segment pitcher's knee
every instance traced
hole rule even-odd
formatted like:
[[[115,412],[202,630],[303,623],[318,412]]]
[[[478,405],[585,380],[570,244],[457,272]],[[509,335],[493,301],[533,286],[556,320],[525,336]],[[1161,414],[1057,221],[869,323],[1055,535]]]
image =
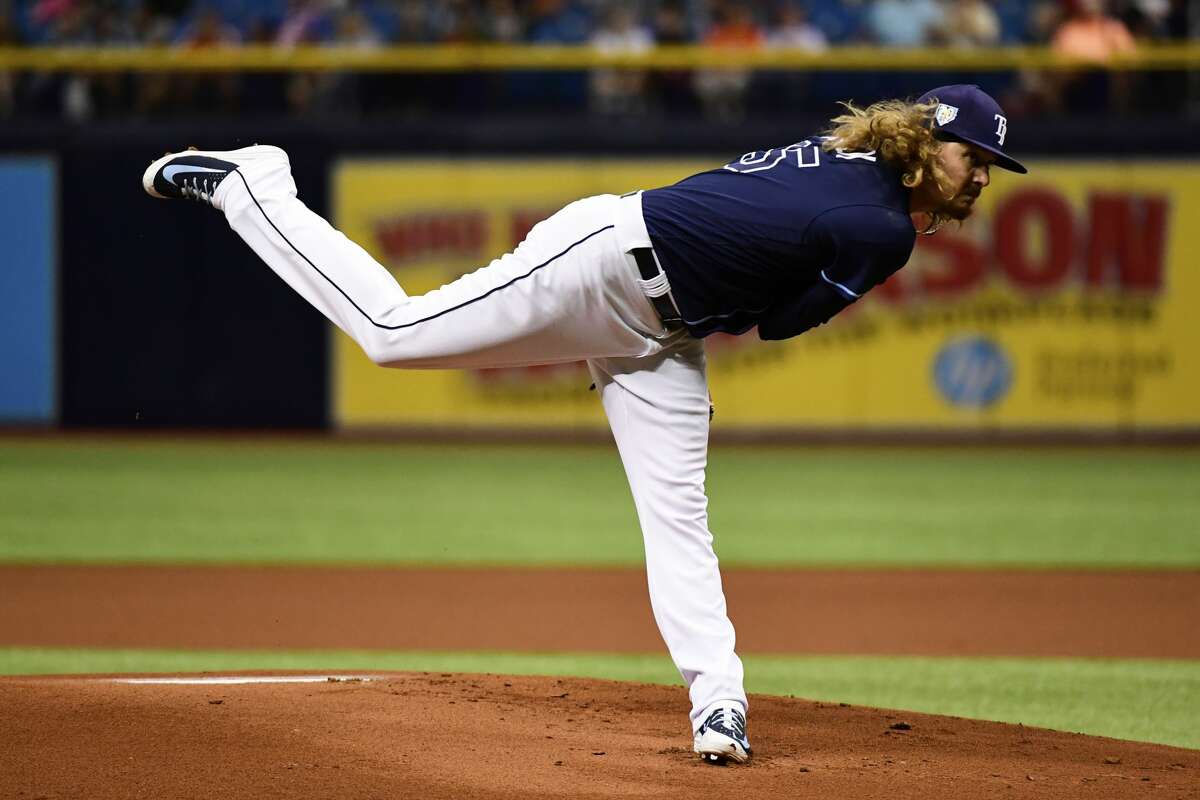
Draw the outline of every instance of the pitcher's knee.
[[[397,359],[393,348],[389,347],[387,342],[382,340],[377,336],[359,340],[360,346],[367,358],[375,365],[385,367],[394,365]]]
[[[393,368],[404,368],[422,360],[422,353],[413,351],[421,349],[411,337],[404,336],[402,332],[371,330],[356,337],[357,342],[369,360],[377,366]]]

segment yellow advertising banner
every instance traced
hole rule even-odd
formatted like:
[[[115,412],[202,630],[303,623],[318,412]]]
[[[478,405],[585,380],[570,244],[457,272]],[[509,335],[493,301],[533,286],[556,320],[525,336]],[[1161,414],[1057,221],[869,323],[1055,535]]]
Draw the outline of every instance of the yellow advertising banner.
[[[1200,326],[1193,315],[1200,299],[1200,166],[1185,163],[1123,162],[1034,163],[1027,177],[997,171],[971,220],[920,239],[910,264],[826,326],[785,342],[763,343],[754,334],[706,339],[717,426],[725,429],[1152,430],[1200,427]],[[410,295],[434,289],[512,249],[535,223],[577,197],[664,185],[722,162],[712,161],[616,160],[346,160],[337,166],[333,180],[336,225],[389,268]],[[377,368],[339,331],[334,350],[334,417],[342,427],[600,428],[604,420],[583,365],[479,371],[403,371]]]

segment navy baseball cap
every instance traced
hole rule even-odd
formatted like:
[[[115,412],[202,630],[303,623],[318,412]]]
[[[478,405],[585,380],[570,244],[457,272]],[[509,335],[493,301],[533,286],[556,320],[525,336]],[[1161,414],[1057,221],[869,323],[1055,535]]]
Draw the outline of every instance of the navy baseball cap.
[[[997,166],[1021,174],[1027,173],[1027,168],[1003,152],[1008,130],[1007,117],[997,102],[976,85],[960,84],[939,87],[928,91],[919,98],[918,102],[923,103],[936,99],[938,103],[933,119],[934,136],[939,139],[952,140],[973,144],[995,155]]]

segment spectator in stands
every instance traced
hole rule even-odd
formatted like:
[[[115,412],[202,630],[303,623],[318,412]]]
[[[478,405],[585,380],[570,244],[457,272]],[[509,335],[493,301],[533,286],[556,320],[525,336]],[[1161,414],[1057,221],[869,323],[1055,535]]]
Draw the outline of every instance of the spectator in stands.
[[[1170,22],[1173,10],[1172,0],[1120,0],[1120,2],[1114,2],[1111,8],[1112,15],[1121,21],[1136,40],[1161,40],[1171,38],[1169,31]]]
[[[1196,71],[1173,70],[1155,73],[1144,72],[1136,76],[1130,95],[1137,108],[1148,112],[1178,114],[1189,108],[1193,117],[1197,108]],[[1136,4],[1147,17],[1147,35],[1154,40],[1165,43],[1182,43],[1200,41],[1200,6],[1190,0],[1139,0]],[[1189,29],[1189,3],[1192,16],[1191,26]],[[1137,36],[1137,30],[1130,30]]]
[[[334,34],[332,44],[341,47],[359,50],[372,50],[381,47],[383,43],[383,38],[371,21],[361,10],[350,6],[337,12],[333,20]]]
[[[1063,0],[1035,0],[1029,7],[1025,16],[1025,27],[1022,38],[1024,42],[1036,45],[1048,45],[1055,32],[1066,17],[1066,12],[1063,5]]]
[[[987,47],[1002,39],[997,3],[981,0],[591,0],[225,0],[0,0],[0,41],[14,41],[21,32],[31,42],[65,47],[172,43],[189,48],[231,45],[242,39],[287,47],[314,42],[373,48],[388,38],[399,43],[521,42],[590,45],[605,50],[641,51],[652,46],[703,43],[720,48],[772,47],[824,50],[830,37],[841,42],[853,32],[888,48],[926,46]],[[348,97],[357,96],[369,106],[424,109],[452,104],[503,105],[503,98],[546,108],[581,107],[590,96],[592,108],[604,114],[640,113],[652,104],[678,115],[701,107],[712,118],[735,120],[743,115],[750,90],[794,106],[809,95],[802,74],[730,69],[572,72],[360,76],[359,91],[316,74],[49,73],[38,75],[0,75],[0,116],[31,108],[78,120],[109,114],[233,109],[246,97],[246,108],[267,111],[331,106],[344,111]],[[1188,87],[1186,72],[1110,76],[1102,68],[1134,47],[1135,40],[1188,40],[1188,0],[1010,0],[1029,10],[1027,39],[1097,66],[1074,74],[1021,72],[1021,91],[1005,98],[1013,113],[1059,109],[1106,110],[1110,97],[1167,112],[1177,112]],[[244,10],[278,9],[284,5],[284,18],[269,17],[270,27]],[[218,13],[218,8],[239,11],[245,37]],[[640,24],[633,9],[653,9],[653,33]],[[770,25],[765,31],[757,14],[768,12]],[[1145,82],[1132,92],[1125,81]],[[702,14],[713,7],[710,27]]]
[[[695,102],[692,75],[688,69],[655,70],[649,77],[650,88],[649,93],[657,107],[669,113],[678,113],[686,109],[694,108]],[[653,36],[657,45],[674,46],[690,44],[693,40],[687,17],[677,0],[665,0],[656,9],[653,18]]]
[[[234,26],[226,23],[218,11],[211,7],[202,7],[192,21],[180,33],[177,39],[177,45],[184,49],[199,49],[215,47],[231,47],[241,43],[241,32]]]
[[[999,18],[991,4],[982,0],[950,0],[945,7],[945,14],[935,31],[935,38],[938,42],[954,47],[967,48],[996,46],[1001,40],[1001,27]]]
[[[393,39],[397,44],[420,44],[432,42],[431,25],[427,6],[423,3],[417,2],[404,2],[396,5],[395,10],[397,14],[396,27]]]
[[[519,101],[530,103],[547,111],[585,107],[589,92],[588,73],[583,70],[539,73],[516,73],[507,80],[507,87]],[[586,43],[591,35],[591,21],[584,9],[571,0],[533,0],[530,6],[526,29],[526,39],[529,43],[541,45],[570,45]]]
[[[643,53],[653,48],[655,39],[650,30],[641,24],[632,9],[627,6],[618,4],[611,7],[591,37],[591,45],[602,52],[613,53]]]
[[[172,0],[147,0],[136,5],[118,0],[39,0],[26,6],[33,40],[46,45],[60,47],[88,46],[93,47],[168,44],[173,38],[178,20],[169,15]],[[169,76],[146,73],[130,76],[114,72],[78,73],[54,73],[36,75],[28,81],[28,102],[33,108],[76,120],[124,114],[141,104],[139,98],[146,93],[166,98],[169,94]],[[0,8],[8,4],[0,0]]]
[[[828,47],[828,41],[824,32],[809,21],[806,8],[797,2],[786,2],[775,9],[773,24],[766,32],[766,44],[769,48],[798,50],[817,53],[825,51]],[[791,70],[763,70],[758,72],[754,84],[756,93],[770,97],[773,103],[795,108],[804,106],[808,100],[810,88],[810,76],[807,72]]]
[[[289,86],[289,99],[295,111],[314,111],[328,115],[336,114],[342,117],[357,116],[363,106],[362,98],[363,76],[353,72],[325,72],[294,76],[306,78],[303,82],[295,81]],[[336,12],[332,19],[333,37],[323,44],[354,50],[373,50],[383,45],[383,38],[363,11],[350,7]]]
[[[688,17],[677,0],[668,0],[658,6],[655,13],[653,27],[655,40],[658,44],[667,45],[683,45],[690,44],[694,39]]]
[[[487,0],[483,21],[484,38],[489,41],[504,43],[513,43],[521,41],[525,36],[523,19],[515,7],[513,0]]]
[[[1017,72],[1017,84],[1003,98],[1003,107],[1014,117],[1056,110],[1058,103],[1054,73],[1036,69],[1022,69]],[[1034,0],[1027,10],[1022,40],[1030,44],[1046,46],[1065,17],[1062,0]]]
[[[527,31],[527,38],[529,42],[537,44],[581,44],[588,41],[591,30],[591,23],[584,11],[567,0],[533,0]]]
[[[132,9],[131,24],[134,40],[141,45],[152,46],[166,46],[175,40],[180,18],[187,9],[185,2],[160,2],[145,2]],[[166,72],[141,72],[132,76],[134,84],[132,108],[137,113],[146,114],[163,110],[173,102],[172,94],[173,74]]]
[[[884,47],[920,47],[929,44],[938,26],[943,20],[942,8],[933,0],[875,0],[867,11],[865,22],[867,39]]]
[[[711,118],[727,121],[740,120],[744,114],[745,98],[754,73],[749,69],[729,68],[699,70],[695,73],[694,82],[696,92],[700,99],[705,113]],[[716,8],[713,21],[704,38],[704,43],[711,47],[721,49],[753,49],[765,44],[765,35],[757,23],[749,6],[741,2],[731,1]]]
[[[329,27],[327,3],[322,0],[290,0],[286,12],[277,32],[276,43],[283,47],[293,47],[297,45],[317,43],[323,40]]]
[[[796,2],[785,2],[776,9],[774,26],[768,30],[766,40],[769,47],[795,49],[816,52],[825,51],[829,45],[825,33],[809,22],[805,8]]]
[[[275,45],[288,48],[300,45],[320,44],[332,38],[332,25],[327,0],[289,0],[286,12],[276,31]],[[301,114],[313,109],[323,77],[320,73],[296,72],[287,78],[285,92],[287,107],[296,113]]]
[[[163,45],[168,44],[175,39],[181,18],[188,8],[186,3],[182,0],[167,2],[159,0],[156,2],[150,1],[136,4],[129,11],[129,24],[134,41],[143,45]]]
[[[287,111],[287,85],[290,75],[284,72],[250,71],[239,75],[239,103],[244,112],[259,115],[284,115]],[[275,45],[278,33],[277,28],[281,20],[266,9],[257,10],[243,22],[243,43],[249,46],[270,47]]]
[[[234,113],[238,108],[239,78],[235,73],[182,73],[172,83],[171,93],[173,100],[187,110],[204,109],[217,110],[227,113]],[[238,29],[225,21],[216,7],[202,7],[190,23],[184,29],[175,44],[182,49],[195,50],[238,46],[241,42],[241,35]]]
[[[1136,47],[1133,37],[1120,20],[1108,14],[1105,0],[1070,0],[1071,13],[1056,30],[1051,41],[1051,47],[1057,54],[1084,62],[1089,67],[1080,70],[1059,72],[1048,82],[1057,105],[1072,111],[1099,111],[1107,108],[1122,109],[1128,104],[1128,74],[1106,73],[1102,68],[1119,55],[1132,52]]]
[[[591,72],[591,98],[593,111],[607,115],[620,115],[643,114],[646,109],[647,72],[642,69],[598,69]],[[654,37],[647,28],[639,24],[632,10],[625,5],[614,5],[606,15],[603,22],[591,37],[591,46],[605,54],[638,54],[647,52],[654,47]]]
[[[712,47],[743,48],[756,48],[764,42],[764,34],[758,23],[750,6],[746,3],[731,1],[715,8],[713,21],[704,38],[704,43]]]
[[[106,4],[84,0],[40,0],[31,8],[30,17],[41,40],[46,44],[57,47],[96,46],[118,43],[113,25],[103,19],[110,10],[116,16],[117,10],[108,8]],[[117,104],[120,85],[111,75],[78,72],[67,74],[37,74],[31,80],[31,91],[36,105],[74,121],[84,121],[95,116],[98,110],[112,107]]]
[[[1073,12],[1056,30],[1051,42],[1052,50],[1061,55],[1099,65],[1107,64],[1121,54],[1132,52],[1136,46],[1133,36],[1120,20],[1108,14],[1104,0],[1072,0]]]
[[[1158,42],[1183,41],[1188,39],[1187,18],[1187,0],[1114,0],[1109,10],[1126,28],[1135,41]],[[1163,71],[1125,73],[1117,80],[1116,89],[1126,94],[1129,107],[1140,112],[1164,114],[1179,114],[1192,94],[1190,87],[1191,77],[1184,69]]]
[[[484,40],[485,36],[481,4],[470,0],[448,0],[438,4],[432,18],[432,38],[440,43],[455,44],[477,43]]]

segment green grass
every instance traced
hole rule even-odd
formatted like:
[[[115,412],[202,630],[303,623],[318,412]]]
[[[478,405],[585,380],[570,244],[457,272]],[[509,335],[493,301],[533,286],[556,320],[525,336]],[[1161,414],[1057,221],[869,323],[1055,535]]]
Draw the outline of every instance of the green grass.
[[[0,440],[0,561],[504,564],[638,564],[643,557],[640,535],[615,449],[605,447],[574,448],[423,446],[220,439],[179,441],[101,439]],[[883,565],[1196,567],[1200,559],[1200,452],[1192,450],[747,449],[719,448],[712,453],[708,485],[718,552],[726,565]]]
[[[751,657],[746,658],[747,691],[1001,721],[1200,749],[1200,662],[1066,659],[989,659],[890,657]],[[74,650],[0,647],[0,674],[230,671],[254,669],[387,670],[573,675],[679,685],[678,674],[664,656],[549,654],[370,652],[359,651],[193,652],[140,650]]]

